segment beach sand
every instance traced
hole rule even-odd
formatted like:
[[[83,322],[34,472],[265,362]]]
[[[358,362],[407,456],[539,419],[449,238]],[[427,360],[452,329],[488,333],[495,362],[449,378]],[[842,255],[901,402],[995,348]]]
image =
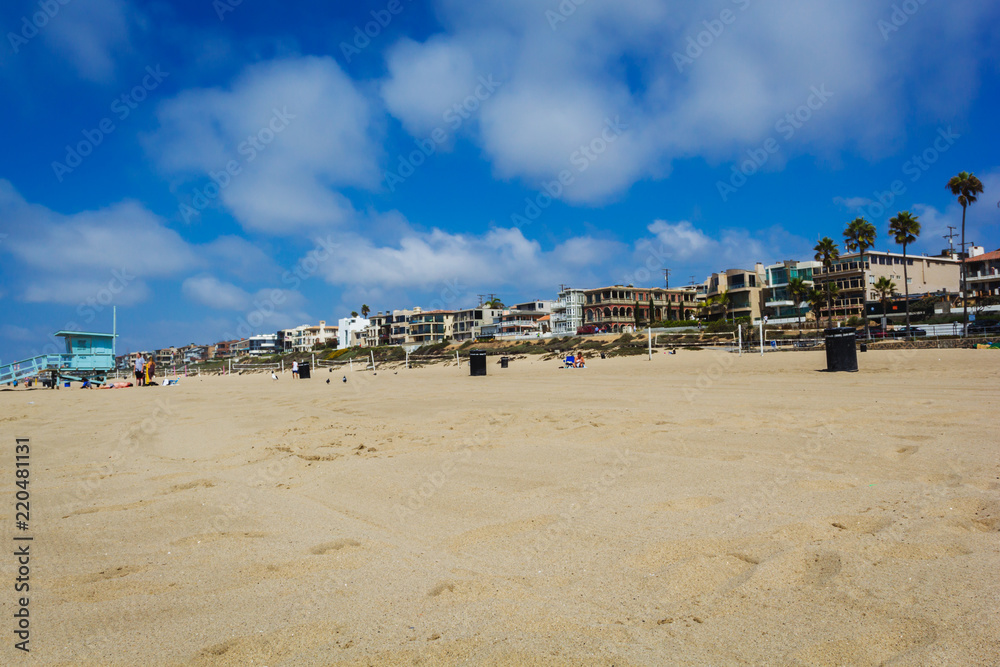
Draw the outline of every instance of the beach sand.
[[[589,361],[586,370],[559,370],[559,362],[518,358],[504,371],[491,358],[488,377],[470,377],[465,364],[372,373],[315,372],[309,381],[267,375],[182,378],[178,386],[120,390],[0,390],[0,422],[4,552],[14,543],[14,438],[31,441],[31,662],[48,665],[609,664],[992,665],[1000,663],[1000,436],[1000,352],[936,350],[860,354],[861,373],[826,374],[823,352],[745,355],[683,350],[677,354]],[[12,648],[14,557],[0,558],[3,665],[23,656]]]

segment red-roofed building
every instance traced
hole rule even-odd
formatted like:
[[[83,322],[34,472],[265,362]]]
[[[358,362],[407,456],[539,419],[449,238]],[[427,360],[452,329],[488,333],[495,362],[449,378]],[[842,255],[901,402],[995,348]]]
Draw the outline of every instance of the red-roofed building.
[[[977,297],[996,296],[1000,295],[1000,249],[964,260],[966,272],[967,287],[971,297]]]

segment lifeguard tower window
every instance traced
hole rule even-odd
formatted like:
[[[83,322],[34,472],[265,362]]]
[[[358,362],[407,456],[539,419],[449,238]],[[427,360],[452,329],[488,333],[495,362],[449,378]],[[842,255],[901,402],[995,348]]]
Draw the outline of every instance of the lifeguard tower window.
[[[91,344],[91,339],[87,338],[72,338],[72,353],[77,354],[86,354],[91,352],[92,345]]]

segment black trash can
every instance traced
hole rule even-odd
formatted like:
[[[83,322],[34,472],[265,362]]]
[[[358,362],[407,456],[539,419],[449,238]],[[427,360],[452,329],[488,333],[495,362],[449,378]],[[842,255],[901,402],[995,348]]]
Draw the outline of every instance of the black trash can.
[[[470,353],[469,363],[471,376],[486,376],[487,372],[486,367],[486,352],[482,350],[472,350]]]
[[[858,368],[856,344],[856,329],[849,327],[825,329],[825,342],[828,372],[857,372]]]
[[[307,379],[311,378],[310,369],[309,363],[300,363],[298,369],[299,367],[299,379]]]
[[[508,368],[509,358],[505,356],[500,358],[500,365],[502,369],[504,369]]]

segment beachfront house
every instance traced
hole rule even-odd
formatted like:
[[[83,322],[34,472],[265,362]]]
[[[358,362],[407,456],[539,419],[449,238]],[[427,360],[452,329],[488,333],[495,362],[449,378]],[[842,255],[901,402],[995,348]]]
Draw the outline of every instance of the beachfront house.
[[[370,325],[370,319],[358,316],[353,316],[346,318],[341,318],[338,323],[337,331],[338,349],[345,349],[351,347],[360,345],[363,339],[358,336],[362,331]]]
[[[668,288],[655,288],[617,285],[584,290],[586,301],[583,307],[584,326],[593,326],[596,330],[617,333],[634,332],[637,318],[641,323],[669,320],[681,320],[693,318],[696,309],[694,287]]]
[[[416,312],[409,317],[409,334],[407,343],[418,344],[425,344],[439,342],[452,338],[454,331],[454,325],[455,311],[442,310]]]
[[[324,345],[328,342],[336,339],[337,327],[327,327],[326,322],[321,320],[319,325],[310,325],[304,324],[294,328],[277,331],[277,349],[283,352],[306,352],[314,349],[316,345]]]
[[[456,342],[462,342],[479,338],[482,334],[483,327],[498,321],[503,314],[504,310],[481,305],[477,307],[456,311],[454,316],[453,337]]]
[[[821,311],[821,318],[831,317],[836,320],[846,320],[853,316],[861,316],[866,294],[869,317],[883,315],[879,296],[873,287],[880,277],[886,277],[896,284],[898,295],[904,295],[904,260],[906,265],[910,302],[932,297],[943,298],[956,297],[960,289],[960,261],[949,254],[944,256],[908,255],[904,258],[901,253],[868,250],[864,254],[864,262],[860,262],[860,254],[854,253],[844,255],[834,261],[830,267],[819,267],[814,270],[813,277],[817,288],[822,289],[829,282],[833,282],[840,290],[833,302],[832,314],[825,303]],[[904,316],[905,310],[900,303],[886,313],[888,317]]]
[[[249,337],[248,344],[247,354],[256,357],[272,355],[280,352],[277,333],[272,334],[260,334]]]
[[[967,287],[971,300],[974,296],[977,299],[1000,296],[1000,249],[992,252],[972,256],[965,260],[966,279]]]
[[[586,292],[582,289],[563,287],[559,293],[559,297],[553,306],[551,318],[551,330],[555,333],[563,336],[568,335],[575,335],[584,322],[583,308],[586,302]]]
[[[763,311],[763,293],[766,280],[763,264],[757,263],[753,270],[737,269],[730,269],[710,275],[708,279],[708,288],[706,294],[707,302],[712,304],[707,313],[707,319],[712,320],[744,318],[759,319]]]
[[[768,316],[770,321],[775,324],[796,322],[800,319],[805,320],[810,311],[809,302],[803,299],[794,300],[788,290],[789,280],[802,279],[809,290],[814,286],[813,272],[823,265],[818,261],[803,261],[787,260],[782,262],[765,267],[765,284],[763,292],[764,314]]]

